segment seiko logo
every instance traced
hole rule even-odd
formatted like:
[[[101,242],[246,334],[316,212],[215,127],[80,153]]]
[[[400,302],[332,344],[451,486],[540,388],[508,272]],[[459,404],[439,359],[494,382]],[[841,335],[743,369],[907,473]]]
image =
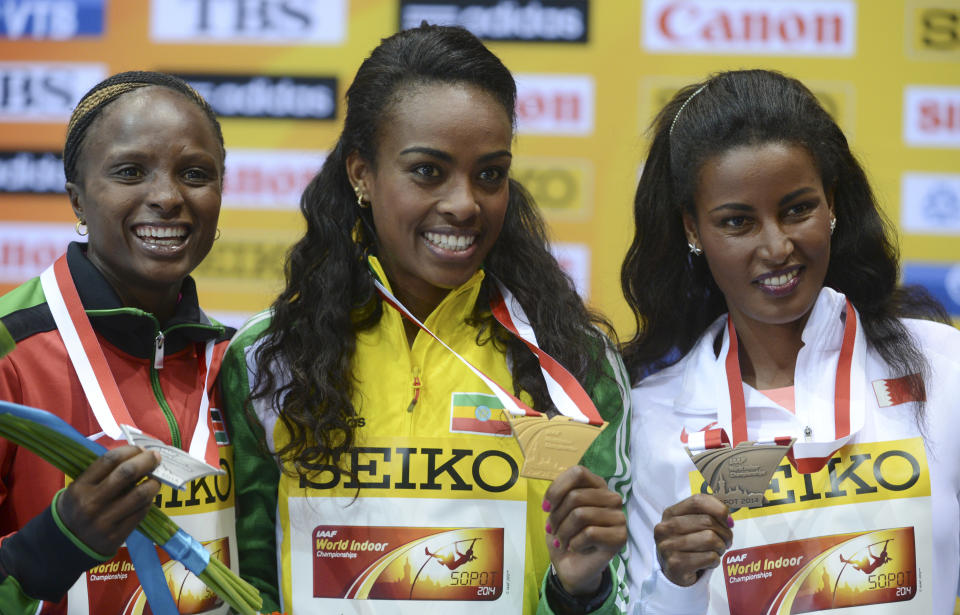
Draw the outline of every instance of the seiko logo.
[[[342,42],[346,35],[347,0],[326,0],[319,2],[312,0],[151,0],[151,35],[154,41],[163,42],[270,44],[336,44]]]
[[[592,77],[585,75],[553,75],[519,74],[515,76],[517,84],[517,101],[516,106],[518,129],[521,133],[587,136],[593,134],[594,118],[594,83]]]
[[[946,308],[949,313],[955,317],[960,316],[960,265],[955,265],[905,262],[903,266],[903,284],[908,285],[918,285],[923,287]]]
[[[588,30],[588,0],[530,0],[526,1],[500,0],[401,0],[400,17],[401,29],[416,27],[424,20],[432,24],[449,25],[458,25],[466,28],[482,39],[495,40],[556,42],[586,42]]]
[[[940,52],[949,51],[960,51],[960,7],[955,6],[951,7],[942,6],[922,9],[919,15],[919,41],[923,49]]]
[[[960,175],[909,172],[903,175],[901,186],[901,224],[905,232],[944,235],[960,235]]]
[[[321,167],[325,158],[325,152],[282,150],[229,150],[227,154],[223,198],[224,208],[296,209],[304,189]]]
[[[519,479],[519,467],[515,459],[505,452],[494,449],[486,450],[476,453],[469,449],[403,448],[358,447],[350,451],[350,467],[357,473],[353,477],[334,466],[325,466],[309,476],[300,475],[300,487],[322,490],[331,489],[340,486],[346,489],[367,489],[472,491],[476,489],[494,493],[507,492]],[[425,475],[416,480],[411,477],[411,466],[425,466]],[[412,457],[422,457],[414,462]]]
[[[833,500],[837,503],[845,503],[856,496],[877,493],[882,490],[886,492],[904,492],[916,486],[921,477],[921,467],[919,462],[909,450],[886,450],[876,455],[869,453],[854,454],[846,459],[835,457],[827,461],[828,484],[818,486],[813,479],[813,474],[797,474],[789,463],[784,463],[775,471],[761,508],[767,508],[812,502],[827,503]],[[707,494],[707,483],[703,482],[701,491]]]
[[[211,252],[197,268],[195,275],[198,279],[230,279],[259,284],[264,281],[279,282],[283,280],[283,262],[294,238],[288,237],[271,239],[263,233],[257,233],[260,238],[244,237],[241,232],[231,231],[218,241]]]
[[[233,481],[232,468],[225,458],[221,458],[219,466],[227,473],[223,475],[210,475],[192,481],[183,492],[176,489],[165,487],[157,494],[154,504],[160,509],[168,509],[201,506],[208,506],[212,504],[227,502],[231,496]]]
[[[32,193],[36,194],[51,193],[65,193],[64,185],[65,181],[61,154],[52,152],[0,152],[0,193]]]
[[[24,62],[20,63],[0,63],[0,122],[66,122],[69,118],[73,108],[83,94],[107,75],[104,65],[95,64],[63,63],[53,64]]]
[[[551,252],[564,272],[572,280],[577,291],[583,299],[588,299],[590,286],[590,247],[584,244],[555,242],[551,244]]]
[[[192,75],[179,75],[192,85],[211,105],[219,116],[227,117],[318,119],[333,119],[336,114],[336,79],[332,77],[307,77],[243,75]]]
[[[912,86],[906,88],[904,100],[904,140],[908,145],[915,146],[950,147],[960,148],[960,87],[922,87]]]
[[[593,180],[592,166],[590,160],[555,158],[535,158],[521,157],[515,160],[511,168],[511,173],[531,194],[540,208],[551,217],[560,217],[569,219],[585,217],[587,205],[591,195]]]
[[[645,0],[644,5],[643,42],[645,48],[655,52],[817,55],[851,56],[855,52],[856,4],[850,0],[834,1],[812,0],[784,0],[774,3],[749,0]]]
[[[19,39],[63,40],[79,36],[100,35],[103,31],[104,0],[0,0],[0,38]]]
[[[53,224],[4,222],[0,227],[0,283],[19,284],[39,274],[66,250],[67,245],[76,237],[72,224]]]

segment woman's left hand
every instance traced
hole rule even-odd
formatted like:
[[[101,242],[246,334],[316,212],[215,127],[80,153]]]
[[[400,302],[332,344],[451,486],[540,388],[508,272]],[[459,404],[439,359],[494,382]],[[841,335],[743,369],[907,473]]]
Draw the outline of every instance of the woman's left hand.
[[[593,596],[600,587],[603,573],[610,561],[624,546],[627,540],[626,517],[622,509],[623,503],[620,495],[609,489],[603,479],[580,465],[569,468],[555,479],[545,494],[544,509],[549,511],[546,536],[550,556],[557,576],[567,593],[573,596]]]

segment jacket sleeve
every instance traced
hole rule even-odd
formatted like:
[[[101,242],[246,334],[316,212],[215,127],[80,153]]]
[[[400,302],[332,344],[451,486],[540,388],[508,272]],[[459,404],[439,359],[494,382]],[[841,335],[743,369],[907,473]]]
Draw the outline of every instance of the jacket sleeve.
[[[631,397],[628,377],[621,358],[610,342],[605,339],[603,371],[586,383],[586,389],[602,418],[609,424],[594,441],[581,460],[583,466],[605,479],[609,488],[618,493],[626,504],[631,484],[631,469],[628,455]],[[598,615],[626,615],[629,596],[627,584],[628,546],[623,551],[611,560],[610,567],[612,586],[609,597],[592,613]],[[555,615],[542,591],[537,611],[539,615]]]
[[[247,346],[238,339],[232,343],[226,354],[220,376],[223,398],[223,407],[233,435],[235,456],[236,532],[238,546],[240,576],[259,590],[264,601],[262,612],[279,611],[279,597],[276,534],[276,517],[279,477],[278,465],[267,452],[263,443],[263,429],[250,410],[249,395],[255,374],[247,365]]]

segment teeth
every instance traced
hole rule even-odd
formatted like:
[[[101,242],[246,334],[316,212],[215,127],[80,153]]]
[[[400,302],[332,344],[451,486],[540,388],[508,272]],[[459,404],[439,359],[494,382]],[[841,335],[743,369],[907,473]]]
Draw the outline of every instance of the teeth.
[[[173,227],[165,226],[151,226],[143,225],[135,228],[135,233],[140,239],[149,240],[181,240],[185,238],[187,234],[187,228],[180,226]]]
[[[798,276],[798,270],[794,270],[789,273],[771,277],[761,280],[760,284],[771,287],[780,287],[785,285]]]
[[[425,232],[424,236],[430,243],[445,250],[454,251],[463,251],[470,247],[477,238],[472,235],[453,235],[430,232]]]

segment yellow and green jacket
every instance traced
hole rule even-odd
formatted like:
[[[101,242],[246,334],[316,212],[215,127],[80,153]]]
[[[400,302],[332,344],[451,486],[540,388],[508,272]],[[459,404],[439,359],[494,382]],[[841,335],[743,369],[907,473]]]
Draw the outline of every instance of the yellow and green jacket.
[[[456,601],[456,613],[551,613],[546,599],[540,601],[541,584],[550,565],[544,530],[547,517],[541,506],[549,482],[518,476],[523,459],[500,403],[484,383],[446,349],[422,331],[409,346],[401,315],[386,304],[378,325],[358,333],[353,368],[356,385],[353,402],[358,414],[357,441],[349,461],[355,477],[331,467],[304,477],[281,471],[273,457],[261,453],[256,429],[238,426],[235,430],[238,524],[241,574],[262,590],[266,608],[278,608],[290,615],[312,613],[421,613],[433,601]],[[580,461],[625,498],[631,481],[627,456],[629,387],[619,355],[608,348],[604,371],[583,383],[608,425]],[[484,274],[479,270],[468,282],[450,292],[424,324],[471,363],[510,391],[513,386],[505,355],[490,343],[477,345],[477,329],[469,323]],[[264,312],[241,329],[230,345],[221,374],[227,412],[239,418],[255,381],[257,349],[270,319]],[[276,451],[288,438],[271,396],[251,403],[271,452]],[[611,564],[613,591],[596,613],[625,613],[627,603],[624,560],[618,556]],[[375,259],[370,259],[375,275],[387,280]]]

